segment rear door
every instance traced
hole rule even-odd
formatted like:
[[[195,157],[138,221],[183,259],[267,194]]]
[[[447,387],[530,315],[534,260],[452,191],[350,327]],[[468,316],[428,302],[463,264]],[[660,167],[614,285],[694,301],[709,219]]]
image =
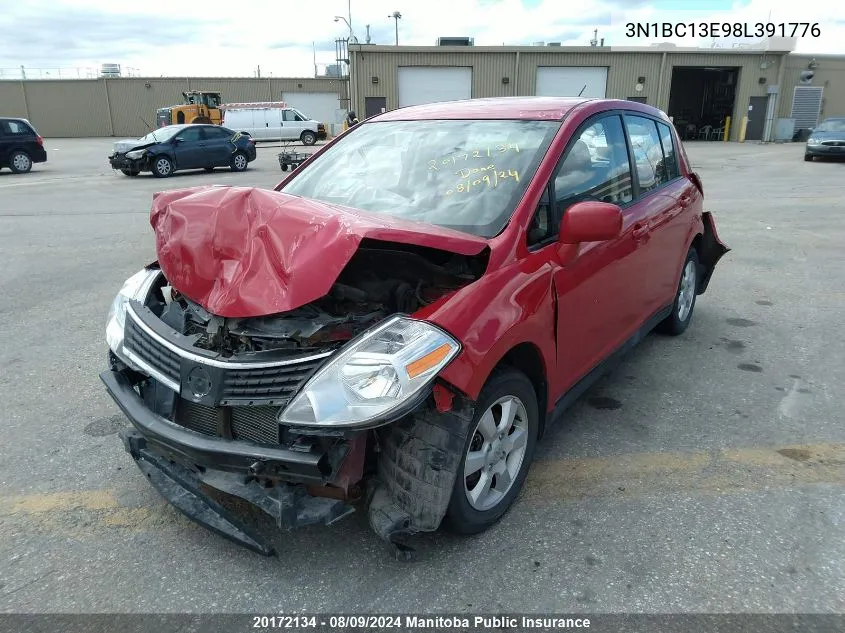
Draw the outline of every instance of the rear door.
[[[228,166],[230,162],[232,153],[234,148],[231,140],[234,135],[234,131],[218,126],[203,126],[204,140],[200,143],[205,149],[205,153],[204,157],[206,162],[203,166],[213,167],[216,166]]]
[[[205,140],[203,132],[203,126],[199,125],[191,125],[179,132],[174,139],[174,151],[176,166],[177,169],[193,169],[206,166],[206,162],[205,153],[206,149],[203,144]]]
[[[561,160],[551,183],[551,195],[556,226],[574,203],[587,200],[605,201],[619,205],[623,213],[623,225],[621,235],[614,240],[581,243],[571,260],[562,263],[555,271],[555,287],[558,298],[558,363],[562,388],[568,389],[631,336],[644,319],[638,279],[643,273],[643,251],[638,240],[637,229],[641,223],[641,212],[634,204],[630,158],[620,114],[606,113],[585,122],[574,135]]]
[[[685,244],[685,234],[688,229],[681,216],[693,199],[693,185],[687,180],[680,177],[677,156],[669,125],[646,116],[625,114],[625,124],[632,150],[638,197],[636,204],[641,228],[638,242],[644,253],[642,275],[637,282],[641,285],[645,311],[652,314],[671,303],[675,294],[679,263]]]
[[[10,137],[8,122],[4,120],[0,119],[0,168],[8,165],[12,139]]]

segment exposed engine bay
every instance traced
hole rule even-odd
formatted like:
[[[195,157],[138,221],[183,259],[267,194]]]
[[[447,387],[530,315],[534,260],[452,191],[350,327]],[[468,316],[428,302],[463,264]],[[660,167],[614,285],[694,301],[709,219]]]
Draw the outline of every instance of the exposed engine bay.
[[[289,350],[296,354],[338,347],[389,315],[397,313],[411,314],[480,277],[486,265],[486,255],[465,256],[429,248],[364,240],[326,295],[315,301],[290,311],[269,316],[245,318],[225,318],[214,315],[170,285],[163,277],[156,292],[151,293],[148,305],[161,320],[181,334],[194,338],[196,347],[219,353],[224,357],[254,352]]]

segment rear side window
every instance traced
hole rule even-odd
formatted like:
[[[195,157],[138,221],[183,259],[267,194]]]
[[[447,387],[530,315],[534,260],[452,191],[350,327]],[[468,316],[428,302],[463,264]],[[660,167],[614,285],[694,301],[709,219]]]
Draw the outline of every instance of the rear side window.
[[[641,194],[646,193],[669,181],[664,165],[664,156],[661,141],[657,133],[656,122],[648,118],[626,115],[625,120],[626,128],[631,142]]]
[[[579,136],[569,147],[556,173],[554,180],[555,212],[558,218],[574,203],[586,200],[601,201],[622,205],[632,201],[631,173],[624,134],[619,116],[609,116],[600,119],[581,132]]]
[[[664,155],[664,166],[667,177],[671,180],[680,176],[680,171],[678,163],[678,159],[671,130],[669,126],[661,123],[657,123]]]
[[[18,136],[21,135],[34,136],[35,134],[31,128],[21,121],[9,120],[0,121],[0,129],[4,135]]]

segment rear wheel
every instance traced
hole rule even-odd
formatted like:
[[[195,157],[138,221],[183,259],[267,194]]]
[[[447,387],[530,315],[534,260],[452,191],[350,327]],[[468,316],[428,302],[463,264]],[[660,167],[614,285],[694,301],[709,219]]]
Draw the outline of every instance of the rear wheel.
[[[162,178],[171,176],[173,172],[173,168],[172,161],[165,156],[159,156],[154,159],[152,169],[154,176]]]
[[[696,300],[700,268],[696,248],[690,248],[682,270],[681,276],[671,314],[657,326],[658,331],[672,335],[681,335],[687,328],[691,320]]]
[[[29,155],[25,152],[21,150],[17,150],[12,153],[9,160],[10,169],[15,173],[26,173],[30,171],[32,167],[32,161]]]
[[[246,170],[248,165],[248,160],[246,155],[242,152],[236,152],[232,157],[230,162],[230,166],[232,171],[241,172]]]
[[[301,140],[304,145],[309,146],[314,145],[317,139],[316,135],[313,131],[305,130],[301,135]]]
[[[488,528],[500,519],[512,504],[522,487],[530,465],[539,429],[539,412],[536,394],[532,384],[524,374],[514,369],[507,368],[494,374],[482,390],[467,439],[445,519],[445,525],[456,532],[466,534],[478,533]]]

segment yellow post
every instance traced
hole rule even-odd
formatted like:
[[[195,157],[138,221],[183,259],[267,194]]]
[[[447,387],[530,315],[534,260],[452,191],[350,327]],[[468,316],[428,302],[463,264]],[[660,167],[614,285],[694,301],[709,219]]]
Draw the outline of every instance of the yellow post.
[[[738,140],[740,142],[744,142],[745,140],[747,124],[748,124],[748,117],[744,116],[741,121]]]
[[[723,142],[727,142],[729,138],[730,127],[731,123],[731,117],[727,116],[725,120],[724,130],[723,135]]]

